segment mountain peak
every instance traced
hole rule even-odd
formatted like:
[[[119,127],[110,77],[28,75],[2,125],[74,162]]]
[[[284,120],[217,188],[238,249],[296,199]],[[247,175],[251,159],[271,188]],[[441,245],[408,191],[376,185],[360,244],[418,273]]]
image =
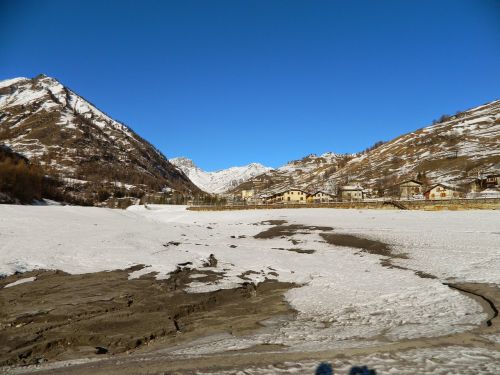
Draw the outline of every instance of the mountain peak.
[[[51,78],[50,77],[43,73],[41,73],[39,74],[31,79],[36,80],[47,78]]]
[[[180,190],[198,192],[197,188],[155,148],[136,134],[131,129],[107,115],[85,99],[61,84],[57,79],[42,74],[32,79],[22,77],[0,81],[0,142],[28,158],[36,157],[41,164],[60,176],[86,182],[86,186],[91,186],[90,181],[117,181],[131,185],[149,186],[155,189],[167,186]]]
[[[203,190],[210,193],[224,193],[243,183],[249,179],[271,170],[271,168],[266,167],[258,163],[252,163],[245,166],[237,166],[212,172],[205,171],[196,166],[191,159],[184,157],[178,157],[170,159],[170,162],[176,166],[188,176],[193,183]]]

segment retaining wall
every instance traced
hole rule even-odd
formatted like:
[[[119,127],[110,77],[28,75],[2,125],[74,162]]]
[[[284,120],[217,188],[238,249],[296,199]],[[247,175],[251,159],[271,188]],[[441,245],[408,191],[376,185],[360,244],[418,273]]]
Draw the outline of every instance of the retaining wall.
[[[239,210],[301,208],[326,208],[349,209],[399,209],[388,201],[359,201],[357,202],[338,202],[326,203],[304,204],[284,204],[262,205],[237,205],[215,206],[191,206],[187,208],[188,210],[199,211],[224,211]],[[500,209],[500,198],[493,198],[489,199],[462,199],[440,200],[429,200],[397,201],[410,210],[458,210],[481,209],[492,209],[490,210]]]

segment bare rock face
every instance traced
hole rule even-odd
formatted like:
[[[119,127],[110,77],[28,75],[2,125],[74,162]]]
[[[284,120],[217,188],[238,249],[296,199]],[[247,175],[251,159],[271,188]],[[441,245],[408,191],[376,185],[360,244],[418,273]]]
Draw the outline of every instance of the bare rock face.
[[[24,78],[16,78],[0,82],[0,143],[31,160],[35,160],[41,164],[48,174],[70,179],[74,183],[93,185],[104,182],[147,187],[155,190],[167,187],[188,193],[195,193],[200,191],[184,174],[171,164],[162,153],[124,124],[114,120],[53,78],[41,75],[32,79]]]
[[[216,267],[218,263],[218,261],[215,257],[214,254],[210,254],[210,255],[206,261],[203,264],[204,267]]]

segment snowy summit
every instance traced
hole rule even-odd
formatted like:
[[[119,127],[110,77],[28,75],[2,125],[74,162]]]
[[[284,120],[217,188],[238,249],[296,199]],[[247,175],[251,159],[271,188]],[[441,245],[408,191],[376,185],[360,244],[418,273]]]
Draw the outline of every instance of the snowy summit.
[[[224,193],[234,188],[252,178],[269,171],[273,169],[258,163],[252,163],[245,166],[238,166],[212,172],[205,171],[196,166],[191,159],[184,157],[177,157],[169,160],[172,164],[176,166],[197,186],[201,189],[209,193]]]

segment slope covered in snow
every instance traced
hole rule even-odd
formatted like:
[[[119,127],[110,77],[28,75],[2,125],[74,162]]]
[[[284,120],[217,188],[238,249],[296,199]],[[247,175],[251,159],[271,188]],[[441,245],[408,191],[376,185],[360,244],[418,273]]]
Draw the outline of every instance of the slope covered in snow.
[[[181,171],[185,173],[194,184],[204,191],[211,193],[223,193],[228,191],[243,183],[249,179],[271,170],[271,168],[266,167],[258,163],[252,163],[245,166],[233,167],[213,172],[208,172],[204,171],[195,165],[192,160],[184,157],[170,158],[171,163],[178,167]]]
[[[440,122],[401,136],[367,153],[359,155],[348,163],[345,169],[341,171],[342,175],[348,175],[355,179],[363,179],[369,186],[384,185],[389,185],[402,179],[415,178],[418,173],[425,173],[427,178],[435,182],[447,182],[458,185],[468,182],[477,177],[478,173],[500,173],[500,100],[492,102],[457,114],[449,117]]]
[[[381,190],[386,190],[403,180],[416,178],[418,174],[425,175],[429,183],[446,182],[457,185],[466,184],[476,178],[478,174],[500,173],[500,99],[445,118],[440,122],[401,136],[368,151],[350,155],[327,154],[319,156],[311,155],[248,181],[235,189],[236,192],[253,187],[264,192],[275,191],[292,186],[310,190],[322,189],[330,190],[353,181],[358,182],[364,186]]]
[[[321,190],[331,191],[336,187],[336,181],[331,178],[337,171],[341,170],[346,163],[354,157],[354,155],[346,154],[337,154],[329,152],[321,155],[310,154],[302,159],[290,161],[283,166],[250,179],[246,182],[236,187],[232,192],[239,192],[246,189],[254,189],[261,192],[276,192],[291,187],[298,187],[312,191]]]
[[[55,79],[44,75],[40,75],[32,79],[24,78],[15,78],[0,82],[0,143],[25,156],[29,159],[37,159],[49,174],[91,182],[117,181],[124,183],[145,185],[156,188],[167,186],[183,191],[199,191],[185,175],[167,161],[163,154],[125,125],[113,119]]]

